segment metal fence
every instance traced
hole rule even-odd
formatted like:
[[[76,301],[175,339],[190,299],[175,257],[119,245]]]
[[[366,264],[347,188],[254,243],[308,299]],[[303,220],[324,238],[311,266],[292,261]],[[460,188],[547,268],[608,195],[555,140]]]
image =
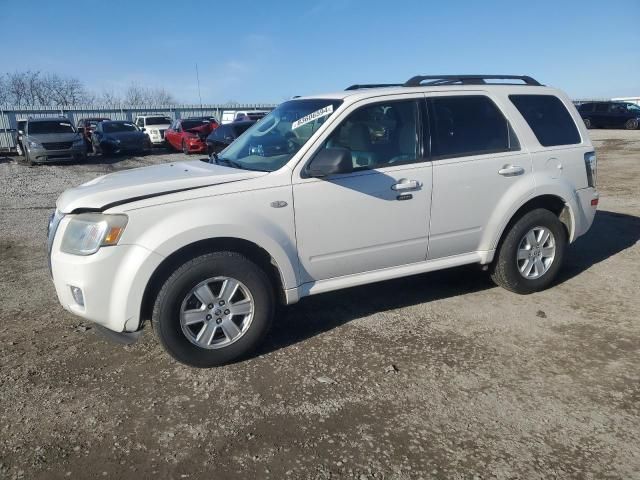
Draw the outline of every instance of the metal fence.
[[[30,118],[57,117],[63,116],[68,118],[75,126],[81,118],[104,117],[116,120],[134,121],[136,116],[155,114],[165,115],[175,119],[203,116],[213,116],[220,122],[225,111],[270,110],[275,108],[276,104],[214,104],[212,105],[179,105],[130,107],[132,106],[78,106],[62,108],[58,107],[0,107],[0,151],[9,151],[15,149],[15,140],[18,121]]]

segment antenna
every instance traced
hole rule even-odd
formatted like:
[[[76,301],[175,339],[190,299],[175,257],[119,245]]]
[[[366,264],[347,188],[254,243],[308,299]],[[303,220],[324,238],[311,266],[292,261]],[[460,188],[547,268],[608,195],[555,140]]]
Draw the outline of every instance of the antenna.
[[[197,84],[200,103],[201,110],[203,107],[201,95],[199,77],[198,65],[197,63],[195,64],[196,70]]]

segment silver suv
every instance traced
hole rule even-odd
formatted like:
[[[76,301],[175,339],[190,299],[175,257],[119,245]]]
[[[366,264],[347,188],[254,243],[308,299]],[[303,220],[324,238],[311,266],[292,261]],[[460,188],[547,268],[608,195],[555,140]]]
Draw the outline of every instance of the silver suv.
[[[85,161],[87,157],[86,143],[83,137],[66,117],[50,118],[31,118],[26,121],[23,131],[19,131],[19,138],[18,153],[24,157],[24,161],[29,164],[63,161]]]
[[[398,86],[357,85],[340,92],[295,99],[282,104],[209,161],[176,162],[103,176],[62,194],[49,228],[49,252],[54,283],[62,306],[122,339],[134,338],[149,319],[166,351],[182,362],[204,368],[231,361],[252,351],[265,335],[280,304],[291,304],[308,295],[467,264],[485,265],[496,283],[515,293],[526,294],[550,287],[561,267],[567,246],[590,228],[598,202],[595,153],[582,120],[564,93],[541,85],[528,76],[417,76]]]

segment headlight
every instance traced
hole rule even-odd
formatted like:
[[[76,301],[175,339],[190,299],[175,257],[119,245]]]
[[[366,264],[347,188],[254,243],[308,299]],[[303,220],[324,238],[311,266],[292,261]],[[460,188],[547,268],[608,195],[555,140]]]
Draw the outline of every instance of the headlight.
[[[151,132],[151,133],[155,135],[159,135],[159,130],[157,129],[153,129],[149,131]]]
[[[96,253],[101,246],[112,246],[117,244],[126,226],[128,219],[126,215],[114,215],[95,213],[86,213],[72,216],[65,230],[61,246],[61,250],[66,253],[77,255],[90,255]]]
[[[29,147],[32,148],[40,148],[40,144],[36,142],[32,141],[29,141],[28,144]]]

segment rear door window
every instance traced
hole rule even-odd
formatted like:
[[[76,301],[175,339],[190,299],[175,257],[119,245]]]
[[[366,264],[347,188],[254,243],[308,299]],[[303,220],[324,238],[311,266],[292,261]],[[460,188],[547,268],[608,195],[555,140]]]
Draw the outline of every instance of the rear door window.
[[[541,145],[546,147],[577,144],[581,142],[580,134],[570,114],[560,99],[552,95],[539,95],[526,94],[522,95],[510,95],[509,98],[519,111],[527,122]]]
[[[483,95],[472,95],[470,96],[436,97],[428,98],[431,136],[431,153],[433,159],[486,154],[519,150],[519,143],[509,123],[500,110],[491,99]]]

